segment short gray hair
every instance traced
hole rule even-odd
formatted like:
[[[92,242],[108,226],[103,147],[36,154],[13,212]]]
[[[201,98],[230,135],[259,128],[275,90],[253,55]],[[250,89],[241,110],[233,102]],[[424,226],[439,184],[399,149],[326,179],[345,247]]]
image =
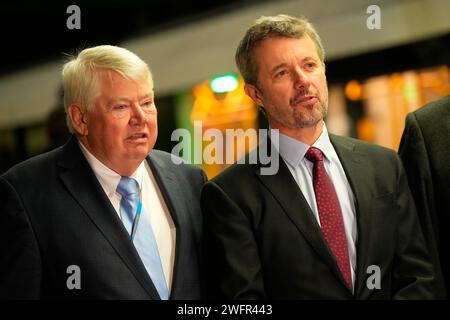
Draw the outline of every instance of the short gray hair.
[[[113,71],[118,73],[128,79],[136,81],[142,81],[151,80],[151,73],[147,64],[135,54],[124,48],[108,45],[103,45],[85,49],[78,53],[78,55],[69,57],[69,61],[64,64],[62,71],[62,76],[64,91],[64,105],[66,112],[66,116],[67,124],[71,133],[75,133],[67,109],[74,101],[80,104],[87,110],[92,110],[92,106],[95,98],[100,92],[99,83],[99,75],[101,71]]]
[[[257,19],[248,29],[239,44],[236,51],[235,58],[236,64],[246,83],[257,85],[257,75],[258,71],[256,62],[254,61],[253,52],[254,48],[263,40],[268,38],[275,37],[301,38],[306,34],[313,40],[317,48],[319,57],[323,63],[325,58],[325,53],[319,36],[313,25],[304,18],[298,18],[282,14],[275,16],[263,16]]]

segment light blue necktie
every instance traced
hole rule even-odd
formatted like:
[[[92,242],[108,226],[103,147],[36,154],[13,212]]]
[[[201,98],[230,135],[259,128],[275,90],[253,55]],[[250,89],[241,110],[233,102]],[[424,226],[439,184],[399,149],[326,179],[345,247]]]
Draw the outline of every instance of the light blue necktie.
[[[122,195],[120,206],[120,212],[122,220],[127,230],[131,237],[135,247],[162,300],[168,300],[168,291],[157,245],[155,237],[152,229],[150,217],[143,209],[139,194],[139,184],[135,179],[127,177],[122,177],[117,188],[117,192]],[[132,235],[134,223],[136,225],[134,229],[136,234]],[[142,212],[137,215],[139,210]]]

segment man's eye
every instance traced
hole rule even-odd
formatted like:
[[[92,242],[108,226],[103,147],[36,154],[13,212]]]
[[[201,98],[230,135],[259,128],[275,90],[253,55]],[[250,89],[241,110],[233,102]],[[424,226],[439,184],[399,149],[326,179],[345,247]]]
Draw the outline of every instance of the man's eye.
[[[306,63],[305,66],[306,69],[309,70],[314,69],[316,65],[315,63]]]
[[[128,107],[125,105],[116,105],[118,106],[114,106],[113,109],[119,111],[124,110]]]
[[[147,101],[143,103],[142,106],[146,108],[148,108],[152,106],[153,102],[151,101]]]
[[[275,76],[277,77],[281,77],[287,75],[289,73],[288,70],[282,70],[278,72],[277,72]]]

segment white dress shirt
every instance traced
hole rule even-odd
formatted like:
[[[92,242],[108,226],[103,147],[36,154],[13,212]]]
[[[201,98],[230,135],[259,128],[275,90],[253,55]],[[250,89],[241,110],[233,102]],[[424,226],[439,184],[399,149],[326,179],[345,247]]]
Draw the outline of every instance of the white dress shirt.
[[[155,178],[146,160],[144,160],[130,177],[136,179],[142,191],[142,204],[145,211],[150,218],[153,231],[155,236],[166,281],[167,287],[170,293],[172,281],[176,242],[176,228]],[[110,201],[116,212],[120,216],[120,206],[121,196],[116,190],[121,178],[121,176],[106,166],[87,150],[83,144],[79,142],[81,149],[99,182]]]
[[[356,213],[355,209],[354,196],[342,166],[334,148],[330,141],[326,127],[324,122],[322,133],[312,146],[321,150],[324,156],[324,164],[326,171],[332,182],[336,191],[342,214],[348,246],[353,286],[354,287],[356,264],[356,249],[355,245],[357,237]],[[300,141],[280,133],[279,136],[279,148],[277,148],[280,154],[298,185],[306,200],[311,208],[317,222],[320,227],[320,222],[313,184],[313,163],[304,157],[310,146]]]

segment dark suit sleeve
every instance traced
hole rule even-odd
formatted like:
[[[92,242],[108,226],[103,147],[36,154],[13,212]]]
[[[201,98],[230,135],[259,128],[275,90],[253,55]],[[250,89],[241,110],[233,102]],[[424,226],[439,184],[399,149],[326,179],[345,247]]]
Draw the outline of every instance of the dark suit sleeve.
[[[0,299],[36,299],[40,298],[41,279],[41,261],[37,243],[30,223],[19,195],[10,183],[0,176],[0,285]]]
[[[399,170],[397,190],[397,206],[399,219],[397,233],[397,244],[393,267],[393,299],[437,299],[437,281],[435,275],[435,270],[431,260],[417,215],[415,205],[408,186],[406,175],[399,160]]]
[[[434,197],[434,190],[428,155],[423,136],[418,122],[413,112],[412,113],[407,116],[404,130],[399,149],[399,154],[403,162],[407,177],[409,186],[417,209],[419,220],[432,262],[435,268],[437,285],[437,298],[444,299],[446,296],[437,247],[438,229],[436,225],[436,211]]]
[[[220,187],[213,182],[209,182],[203,187],[202,198],[202,209],[205,221],[205,241],[208,276],[209,298],[242,299],[261,299],[265,297],[260,258],[258,252],[258,247],[248,217]]]

